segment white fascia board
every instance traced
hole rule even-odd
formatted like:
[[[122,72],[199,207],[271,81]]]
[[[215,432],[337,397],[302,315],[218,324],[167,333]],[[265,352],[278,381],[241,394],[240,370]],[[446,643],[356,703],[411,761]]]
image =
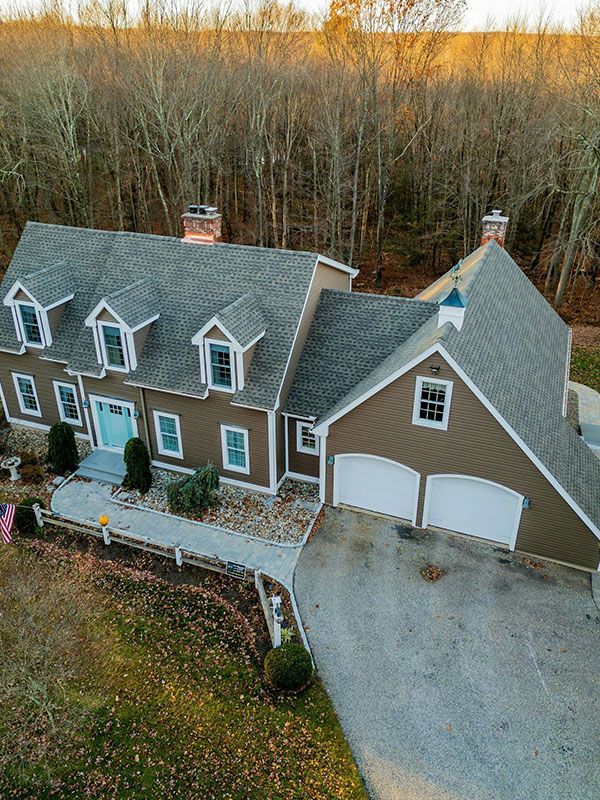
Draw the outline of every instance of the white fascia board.
[[[136,326],[130,329],[132,334],[137,332],[152,323],[158,320],[160,316],[160,313],[158,313],[146,320],[140,323]]]
[[[313,415],[303,415],[292,413],[282,412],[282,416],[289,418],[302,420],[308,422],[313,422],[318,418]]]
[[[19,291],[23,291],[30,299],[35,305],[39,305],[35,299],[29,291],[25,288],[21,282],[17,280],[11,287],[8,292],[5,296],[3,300],[4,305],[9,306],[13,305],[14,300],[16,295]]]
[[[97,317],[101,311],[105,310],[114,317],[118,324],[124,328],[128,332],[132,332],[130,328],[120,316],[111,308],[107,302],[104,299],[99,302],[85,319],[85,325],[88,327],[94,327],[97,323]]]
[[[208,397],[208,391],[203,395],[191,395],[191,394],[179,391],[169,390],[148,385],[127,381],[123,381],[123,384],[134,387],[146,389],[153,391],[165,393],[183,397],[188,397],[193,399],[204,400]]]
[[[68,375],[73,376],[80,376],[87,377],[98,380],[98,379],[102,379],[106,377],[106,369],[103,368],[99,374],[94,374],[69,370],[68,368],[64,370]]]
[[[10,355],[21,355],[25,353],[26,352],[26,348],[24,344],[22,344],[20,350],[18,351],[10,350],[3,348],[0,347],[0,352],[12,354]]]
[[[213,317],[193,336],[191,341],[193,345],[201,346],[205,336],[213,327],[217,327],[221,332],[228,339],[230,343],[234,345],[234,349],[243,353],[243,349],[236,339],[216,317]]]
[[[43,307],[47,311],[51,310],[55,308],[68,302],[74,298],[74,293],[71,294],[53,303]]]
[[[534,453],[477,387],[469,377],[443,346],[439,345],[438,351],[480,401],[504,429],[555,489],[591,531],[600,539],[600,530],[578,505],[570,495]]]
[[[237,402],[232,401],[230,403],[231,406],[250,409],[250,410],[267,412],[267,413],[276,411],[276,409],[271,408],[271,409],[263,407],[249,405]]]
[[[353,278],[359,274],[359,270],[351,267],[328,257],[319,254],[317,258],[319,262],[337,269],[348,274]]]
[[[330,417],[325,418],[321,421],[313,428],[313,432],[318,435],[327,435],[329,430],[329,426],[377,393],[404,374],[412,369],[424,360],[436,352],[440,352],[438,343],[431,346],[416,357],[399,368],[366,392]]]

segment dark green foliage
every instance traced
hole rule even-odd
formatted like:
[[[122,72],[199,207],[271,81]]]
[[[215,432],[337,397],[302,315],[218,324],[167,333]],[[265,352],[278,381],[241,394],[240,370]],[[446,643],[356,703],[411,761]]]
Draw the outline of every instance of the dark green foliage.
[[[135,489],[143,493],[148,491],[152,483],[152,475],[150,467],[150,456],[147,448],[143,441],[139,438],[132,438],[126,443],[124,451],[124,458],[126,469],[126,475],[122,483],[126,488]]]
[[[72,426],[65,422],[59,422],[52,425],[48,435],[48,462],[54,472],[61,474],[68,472],[72,472],[77,468],[79,461],[74,432]]]
[[[214,504],[215,500],[215,494],[219,485],[219,477],[216,468],[211,462],[197,470],[193,475],[171,483],[167,489],[167,495],[170,508],[176,514],[199,514],[206,508]]]
[[[35,515],[31,507],[36,504],[40,504],[40,508],[45,509],[45,504],[41,499],[36,497],[30,497],[19,501],[17,507],[15,517],[15,525],[20,534],[31,534],[35,533],[37,526]]]
[[[305,686],[313,675],[313,668],[310,655],[303,645],[296,643],[286,643],[277,648],[273,649],[266,654],[264,665],[266,678],[274,687],[290,690],[296,690]]]
[[[46,473],[43,467],[37,464],[26,464],[23,466],[19,467],[21,478],[26,484],[34,484],[36,485],[42,483],[46,477]]]

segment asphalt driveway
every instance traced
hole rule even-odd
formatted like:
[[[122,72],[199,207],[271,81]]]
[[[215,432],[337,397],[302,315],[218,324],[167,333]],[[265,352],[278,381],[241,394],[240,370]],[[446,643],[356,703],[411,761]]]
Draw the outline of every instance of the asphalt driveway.
[[[295,578],[296,595],[316,661],[372,797],[384,800],[596,800],[600,795],[598,722],[600,718],[598,692],[600,613],[591,599],[589,575],[546,563],[532,566],[518,557],[463,537],[429,532],[422,536],[395,523],[344,510],[327,509],[323,523],[300,557]],[[419,571],[428,562],[442,567],[446,573],[435,583],[427,583]]]

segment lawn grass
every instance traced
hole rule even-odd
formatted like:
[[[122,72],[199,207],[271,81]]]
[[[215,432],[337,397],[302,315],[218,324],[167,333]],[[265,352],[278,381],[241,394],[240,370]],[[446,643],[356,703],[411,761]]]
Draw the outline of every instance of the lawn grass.
[[[591,349],[573,345],[572,349],[571,370],[571,380],[587,385],[600,392],[600,348]]]
[[[318,680],[299,697],[281,697],[264,685],[261,667],[262,627],[252,585],[239,583],[227,600],[211,584],[199,586],[176,585],[146,572],[66,549],[54,543],[33,540],[0,550],[0,798],[172,798],[294,800],[329,798],[366,799],[366,794],[327,695]]]

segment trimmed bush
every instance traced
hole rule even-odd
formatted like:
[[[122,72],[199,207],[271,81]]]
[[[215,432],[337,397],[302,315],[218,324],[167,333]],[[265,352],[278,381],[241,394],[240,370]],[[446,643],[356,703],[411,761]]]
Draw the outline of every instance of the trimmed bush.
[[[36,520],[32,507],[36,503],[40,505],[40,508],[44,509],[45,505],[42,499],[35,497],[30,497],[20,501],[17,507],[15,517],[15,526],[19,533],[24,535],[35,533],[38,526]]]
[[[215,503],[215,494],[219,485],[219,477],[216,468],[211,462],[195,471],[193,475],[171,483],[167,486],[167,496],[170,508],[174,514],[181,514],[197,515],[207,508]]]
[[[41,484],[46,478],[46,472],[39,464],[26,464],[23,466],[19,467],[21,478],[25,483],[36,485]]]
[[[152,475],[150,467],[150,456],[147,447],[141,439],[136,437],[127,441],[124,450],[124,458],[126,469],[126,475],[123,481],[123,486],[130,489],[135,489],[145,494],[149,489],[152,483]]]
[[[53,471],[59,474],[63,474],[66,472],[72,472],[77,468],[79,461],[74,432],[72,426],[65,422],[59,422],[52,425],[48,435],[48,455],[47,460]]]
[[[306,685],[312,676],[313,668],[310,656],[304,646],[298,643],[283,643],[281,647],[270,650],[265,657],[264,666],[266,679],[275,687],[287,690],[297,690]]]

